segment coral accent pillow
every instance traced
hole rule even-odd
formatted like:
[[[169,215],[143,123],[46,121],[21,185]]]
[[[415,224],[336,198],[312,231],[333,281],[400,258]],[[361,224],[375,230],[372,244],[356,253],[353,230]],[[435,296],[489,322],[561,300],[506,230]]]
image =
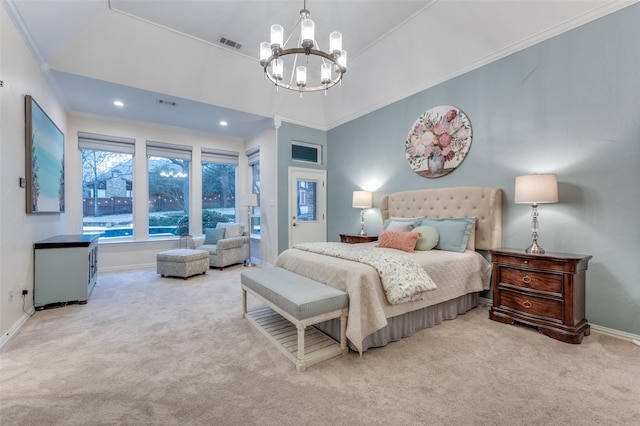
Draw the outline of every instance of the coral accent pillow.
[[[408,252],[415,252],[415,246],[420,233],[416,232],[398,232],[385,230],[380,235],[378,243],[375,247],[388,248],[392,248]]]

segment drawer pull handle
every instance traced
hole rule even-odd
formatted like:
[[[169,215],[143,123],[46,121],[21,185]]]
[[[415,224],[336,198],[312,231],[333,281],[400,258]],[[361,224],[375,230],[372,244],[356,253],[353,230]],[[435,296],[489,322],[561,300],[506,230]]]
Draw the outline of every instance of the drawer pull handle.
[[[528,260],[524,260],[523,262],[524,264],[528,264]]]
[[[527,275],[525,275],[522,279],[523,282],[527,284],[531,283],[531,278]]]
[[[532,307],[532,303],[531,302],[527,300],[528,301],[523,302],[523,307],[528,309]]]

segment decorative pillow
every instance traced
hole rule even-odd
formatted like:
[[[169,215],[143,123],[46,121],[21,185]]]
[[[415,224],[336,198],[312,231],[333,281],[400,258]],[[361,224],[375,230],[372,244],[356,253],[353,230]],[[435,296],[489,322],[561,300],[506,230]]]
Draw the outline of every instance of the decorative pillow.
[[[476,235],[475,237],[476,231],[476,219],[477,218],[473,217],[474,222],[472,226],[468,237],[466,249],[469,250],[475,250],[475,241]]]
[[[225,228],[212,228],[210,229],[205,229],[205,239],[204,244],[209,245],[216,245],[219,240],[225,238]]]
[[[417,240],[415,247],[415,250],[422,251],[430,250],[434,248],[437,244],[439,240],[439,235],[437,229],[431,226],[419,226],[415,228],[414,227],[413,232],[419,232],[421,235]]]
[[[404,221],[400,221],[392,220],[388,225],[386,229],[386,230],[390,231],[401,232],[407,232],[411,231],[413,227],[413,223],[412,222]]]
[[[232,223],[218,223],[217,226],[226,230],[225,233],[225,238],[231,238],[243,236],[244,229],[244,225],[240,224]]]
[[[475,218],[425,218],[422,222],[422,226],[432,226],[438,231],[439,237],[439,241],[435,247],[436,249],[459,252],[464,252],[466,248],[471,231],[475,226]]]
[[[392,217],[390,218],[385,220],[383,224],[383,230],[386,230],[391,223],[392,222],[406,222],[411,223],[412,227],[419,226],[420,222],[424,219],[424,217],[404,218],[396,217]]]
[[[415,249],[416,242],[420,234],[417,232],[400,232],[384,230],[380,236],[376,247],[387,248],[392,248],[408,252],[415,252],[414,247]]]

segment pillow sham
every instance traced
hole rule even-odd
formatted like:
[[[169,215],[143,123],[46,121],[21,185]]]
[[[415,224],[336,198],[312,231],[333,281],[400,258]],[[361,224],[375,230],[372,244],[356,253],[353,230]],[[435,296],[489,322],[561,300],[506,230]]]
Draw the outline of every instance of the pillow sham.
[[[398,249],[407,252],[415,252],[415,248],[416,242],[420,234],[417,232],[400,232],[384,230],[380,236],[376,247]]]
[[[407,232],[411,231],[413,227],[413,222],[392,220],[388,225],[386,229],[386,230],[398,232]]]
[[[406,218],[396,217],[390,217],[383,222],[383,230],[387,229],[391,222],[395,221],[396,222],[406,222],[411,223],[412,227],[419,226],[420,222],[425,218],[423,217]]]
[[[437,244],[439,240],[439,235],[437,229],[431,226],[422,226],[422,225],[413,229],[413,232],[418,232],[422,235],[416,240],[415,250],[421,251],[425,251],[433,249]]]
[[[475,228],[475,218],[424,218],[421,223],[422,226],[433,226],[438,232],[439,236],[439,240],[435,248],[441,250],[459,252],[463,252],[468,248],[467,245],[472,228]],[[472,248],[475,249],[474,243]]]
[[[204,244],[209,245],[216,245],[219,240],[225,238],[225,228],[211,228],[209,229],[205,229],[205,239]]]
[[[224,224],[220,224],[220,227],[224,228],[226,230],[225,233],[225,238],[232,238],[239,237],[243,236],[244,230],[244,225],[240,224],[230,223],[226,223]]]

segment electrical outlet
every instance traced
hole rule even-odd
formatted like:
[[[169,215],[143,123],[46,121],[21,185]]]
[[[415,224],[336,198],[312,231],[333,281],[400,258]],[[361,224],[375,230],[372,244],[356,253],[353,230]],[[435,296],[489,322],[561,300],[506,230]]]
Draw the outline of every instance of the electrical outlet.
[[[8,299],[8,303],[12,303],[13,299],[13,290],[9,290]]]

